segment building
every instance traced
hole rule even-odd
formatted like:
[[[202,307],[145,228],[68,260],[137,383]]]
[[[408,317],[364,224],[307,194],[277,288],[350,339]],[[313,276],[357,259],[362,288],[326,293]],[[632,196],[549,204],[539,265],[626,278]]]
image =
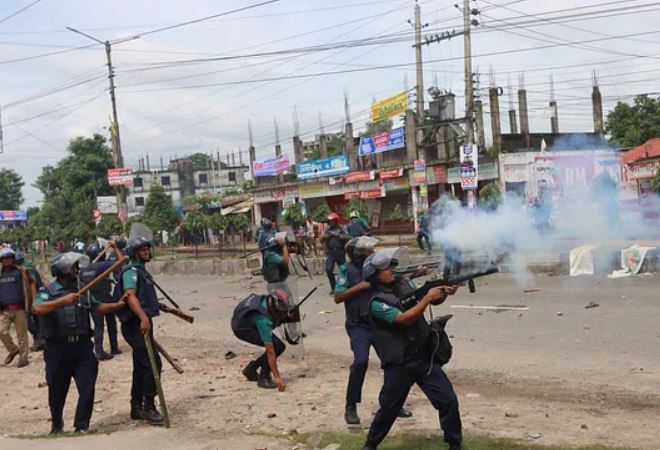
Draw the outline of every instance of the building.
[[[3,231],[21,227],[25,227],[27,224],[27,216],[26,211],[18,210],[0,210],[0,231]]]
[[[639,205],[643,219],[660,224],[660,203],[658,200],[658,195],[654,193],[651,187],[651,181],[660,170],[660,138],[656,138],[650,140],[639,146],[625,152],[621,157],[621,162],[627,169],[628,177],[635,185],[639,199]]]

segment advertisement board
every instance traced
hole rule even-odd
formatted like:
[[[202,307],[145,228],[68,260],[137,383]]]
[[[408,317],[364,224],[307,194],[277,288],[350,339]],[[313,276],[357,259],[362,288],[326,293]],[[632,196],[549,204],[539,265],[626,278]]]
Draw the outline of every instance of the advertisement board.
[[[376,135],[360,137],[359,148],[359,156],[365,156],[385,152],[405,147],[405,135],[403,127],[398,127]]]
[[[274,158],[263,160],[257,160],[253,162],[253,176],[257,177],[274,176],[278,174],[289,170],[290,165],[288,156],[284,155]]]
[[[460,147],[460,162],[459,169],[461,181],[461,188],[465,190],[472,190],[477,188],[478,176],[478,160],[477,147],[474,145],[464,145]]]
[[[118,186],[133,185],[133,168],[113,168],[107,170],[108,182],[110,186]]]
[[[27,221],[27,216],[26,211],[20,210],[0,210],[0,222]]]
[[[348,156],[344,154],[322,159],[306,161],[301,162],[297,164],[297,178],[301,180],[329,176],[333,176],[345,174],[350,172]]]
[[[391,117],[405,113],[407,106],[407,92],[402,92],[390,97],[372,102],[371,109],[371,118],[372,122],[376,122],[387,119]]]
[[[115,214],[118,212],[117,205],[117,200],[116,196],[97,196],[97,208],[101,214]]]

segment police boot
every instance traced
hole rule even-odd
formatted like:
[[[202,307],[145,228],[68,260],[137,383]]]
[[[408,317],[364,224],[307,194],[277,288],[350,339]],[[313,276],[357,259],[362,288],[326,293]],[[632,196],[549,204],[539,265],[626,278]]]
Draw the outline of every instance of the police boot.
[[[402,407],[399,412],[397,416],[399,418],[411,418],[413,415],[412,411],[409,410],[404,407]]]
[[[257,371],[258,367],[258,363],[254,360],[249,362],[247,366],[242,370],[242,374],[246,377],[248,381],[252,381],[253,382],[258,380],[258,373]]]
[[[33,345],[29,347],[29,351],[32,352],[38,352],[43,350],[45,345],[45,340],[42,339],[38,339],[34,341]]]
[[[146,420],[147,418],[143,407],[142,400],[131,400],[130,417],[134,420]]]
[[[345,422],[350,425],[355,425],[360,424],[360,419],[357,413],[357,408],[355,404],[348,404],[350,405],[346,405],[344,419],[345,417]]]
[[[143,411],[146,417],[145,417],[148,422],[155,425],[159,425],[164,422],[164,418],[161,414],[156,408],[154,400],[154,397],[146,397],[144,403],[144,407]]]
[[[98,352],[97,353],[97,358],[99,361],[103,361],[110,360],[114,358],[114,355],[108,353],[102,350]]]
[[[268,389],[274,389],[278,387],[272,379],[270,375],[261,375],[261,373],[258,377],[257,382],[258,387]]]

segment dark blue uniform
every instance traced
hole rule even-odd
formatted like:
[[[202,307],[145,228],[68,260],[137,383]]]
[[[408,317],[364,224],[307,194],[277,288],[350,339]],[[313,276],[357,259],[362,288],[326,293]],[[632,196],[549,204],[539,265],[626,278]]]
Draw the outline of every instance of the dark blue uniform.
[[[345,250],[346,238],[341,227],[338,225],[333,225],[325,232],[329,235],[325,241],[326,247],[326,258],[325,268],[329,283],[332,291],[334,291],[336,283],[334,272],[334,267],[336,263],[339,266],[345,264]]]
[[[75,414],[74,424],[75,430],[84,430],[88,429],[93,410],[96,382],[98,371],[98,362],[93,352],[89,311],[97,308],[101,303],[93,299],[88,305],[89,309],[76,305],[68,305],[48,314],[39,316],[40,330],[45,341],[44,357],[49,395],[49,404],[53,431],[61,432],[64,426],[63,411],[72,378],[75,382],[79,396]],[[51,301],[76,291],[75,287],[65,287],[57,281],[40,290],[35,304]]]
[[[105,353],[103,348],[104,332],[104,320],[107,325],[111,351],[112,353],[116,353],[118,349],[116,317],[114,313],[100,314],[93,312],[92,317],[94,324],[94,336],[95,350],[97,355],[101,355]],[[82,284],[86,285],[113,265],[114,261],[101,261],[87,266],[80,273]],[[108,278],[100,282],[88,292],[88,296],[92,296],[97,300],[103,303],[110,303],[114,302],[112,295],[112,283]]]

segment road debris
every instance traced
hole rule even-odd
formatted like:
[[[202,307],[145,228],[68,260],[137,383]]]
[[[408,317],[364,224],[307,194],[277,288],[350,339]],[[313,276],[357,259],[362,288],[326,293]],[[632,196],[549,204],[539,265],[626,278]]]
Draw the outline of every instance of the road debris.
[[[585,307],[585,309],[595,308],[600,306],[599,304],[593,301],[589,302]]]

